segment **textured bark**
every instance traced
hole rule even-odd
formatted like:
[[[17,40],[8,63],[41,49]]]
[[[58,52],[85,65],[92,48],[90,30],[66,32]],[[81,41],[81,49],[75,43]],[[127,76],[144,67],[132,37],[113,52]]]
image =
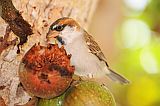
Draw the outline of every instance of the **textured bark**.
[[[4,99],[6,104],[9,106],[14,106],[14,104],[22,104],[27,103],[30,97],[26,92],[24,92],[23,88],[19,87],[18,86],[20,82],[19,83],[18,72],[19,64],[23,56],[35,43],[40,42],[42,43],[40,44],[45,44],[45,37],[49,27],[52,22],[61,17],[71,17],[78,21],[82,27],[83,26],[86,30],[91,20],[91,18],[97,4],[98,0],[12,0],[16,8],[21,12],[24,19],[29,22],[32,27],[33,31],[34,34],[28,37],[28,41],[22,47],[21,53],[20,54],[16,54],[17,48],[16,46],[11,46],[3,51],[1,55],[0,56],[0,87],[4,88],[0,90],[0,96]],[[0,37],[5,34],[6,27],[7,25],[4,20],[0,18]],[[9,40],[12,40],[16,38],[16,37],[12,32],[9,37]]]

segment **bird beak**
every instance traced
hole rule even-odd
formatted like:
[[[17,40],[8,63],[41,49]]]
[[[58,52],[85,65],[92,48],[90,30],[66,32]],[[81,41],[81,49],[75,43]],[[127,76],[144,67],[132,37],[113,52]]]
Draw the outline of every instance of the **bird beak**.
[[[58,36],[58,32],[49,30],[49,31],[46,36],[47,42],[53,44],[57,44],[57,41],[56,37]]]
[[[49,30],[49,32],[48,32],[46,37],[47,39],[50,38],[56,38],[58,36],[58,32],[56,31]]]

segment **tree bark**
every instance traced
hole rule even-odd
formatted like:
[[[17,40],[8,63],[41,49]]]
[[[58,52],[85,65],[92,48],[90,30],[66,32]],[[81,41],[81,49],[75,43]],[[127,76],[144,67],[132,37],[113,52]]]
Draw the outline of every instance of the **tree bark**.
[[[22,104],[27,103],[30,97],[26,92],[24,92],[23,88],[18,86],[20,82],[19,83],[18,72],[19,64],[21,60],[24,55],[35,43],[40,42],[41,44],[45,44],[45,37],[50,25],[57,19],[61,17],[71,17],[78,21],[83,28],[87,29],[91,20],[91,18],[96,7],[98,0],[12,0],[13,3],[17,10],[19,10],[25,20],[29,22],[29,23],[32,27],[33,31],[34,34],[28,37],[28,41],[22,47],[20,55],[16,53],[17,49],[17,46],[13,46],[13,45],[3,51],[0,56],[0,85],[3,89],[0,90],[0,96],[4,99],[6,104],[9,106],[14,106],[14,104]],[[6,28],[7,24],[1,17],[0,22],[0,35],[4,35]],[[16,38],[16,37],[12,32],[9,37],[9,40],[12,40]]]

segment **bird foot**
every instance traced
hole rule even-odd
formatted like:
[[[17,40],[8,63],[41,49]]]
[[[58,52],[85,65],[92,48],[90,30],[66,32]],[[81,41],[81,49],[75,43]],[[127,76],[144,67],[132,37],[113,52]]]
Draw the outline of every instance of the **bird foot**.
[[[79,75],[74,74],[72,78],[73,80],[71,85],[74,86],[80,83],[81,82],[86,80],[86,78],[82,76],[77,76]]]

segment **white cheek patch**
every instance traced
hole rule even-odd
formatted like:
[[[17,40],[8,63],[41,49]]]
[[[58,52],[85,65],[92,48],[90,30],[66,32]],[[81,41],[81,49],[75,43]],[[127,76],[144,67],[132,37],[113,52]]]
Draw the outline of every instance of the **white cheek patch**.
[[[82,36],[82,31],[78,31],[77,32],[76,27],[74,27],[66,26],[62,32],[61,31],[60,37],[62,37],[62,38],[66,45],[67,44],[72,43],[77,37]]]
[[[59,25],[55,25],[50,28],[53,29],[54,29]]]

